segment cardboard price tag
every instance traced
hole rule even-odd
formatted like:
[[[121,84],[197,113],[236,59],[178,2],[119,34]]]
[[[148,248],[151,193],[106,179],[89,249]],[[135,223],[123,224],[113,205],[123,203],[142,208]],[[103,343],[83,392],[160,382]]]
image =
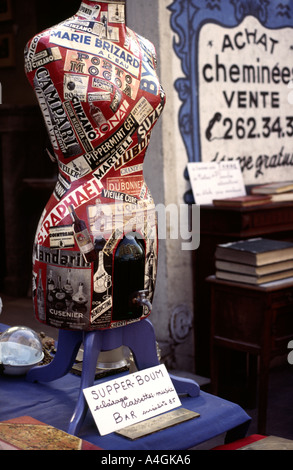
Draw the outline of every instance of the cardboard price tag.
[[[182,405],[168,373],[164,365],[160,365],[140,371],[106,382],[92,386],[83,390],[86,399],[94,419],[99,431],[102,436],[153,417],[178,407]]]

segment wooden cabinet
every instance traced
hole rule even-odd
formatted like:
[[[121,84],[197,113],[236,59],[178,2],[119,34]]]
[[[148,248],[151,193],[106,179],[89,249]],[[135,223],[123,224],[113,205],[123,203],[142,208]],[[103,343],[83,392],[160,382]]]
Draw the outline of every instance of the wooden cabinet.
[[[293,280],[280,281],[261,286],[255,286],[218,280],[213,275],[207,279],[211,292],[211,384],[213,393],[218,393],[220,363],[219,352],[221,348],[244,352],[259,357],[259,364],[257,373],[258,385],[258,432],[262,434],[266,433],[266,414],[268,394],[269,369],[271,360],[274,356],[286,354],[289,340],[293,338]]]
[[[0,238],[0,290],[10,296],[26,296],[31,284],[31,272],[32,246],[37,224],[45,204],[49,198],[51,192],[44,186],[44,181],[55,176],[57,167],[50,160],[45,150],[48,143],[48,139],[42,116],[38,107],[32,106],[0,105],[0,178],[1,182],[0,199],[0,221],[1,225]],[[27,184],[31,179],[40,181],[39,190],[34,190]]]
[[[198,374],[210,377],[210,371],[210,291],[205,279],[215,273],[215,264],[214,255],[217,244],[237,240],[261,236],[268,238],[293,241],[293,203],[278,203],[242,208],[224,208],[211,206],[200,206],[200,246],[193,254],[194,278],[194,320],[195,342],[195,367]]]

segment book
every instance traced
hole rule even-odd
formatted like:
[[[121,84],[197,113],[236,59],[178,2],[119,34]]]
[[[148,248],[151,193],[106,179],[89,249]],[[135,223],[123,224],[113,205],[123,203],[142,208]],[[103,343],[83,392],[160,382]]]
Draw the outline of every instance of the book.
[[[293,440],[288,439],[274,436],[268,436],[256,434],[252,434],[244,438],[239,439],[231,443],[217,446],[212,449],[214,450],[293,450]]]
[[[223,207],[245,207],[258,205],[267,204],[271,202],[271,197],[268,195],[244,195],[246,196],[242,196],[222,199],[214,199],[212,203],[216,206]]]
[[[234,272],[222,271],[216,270],[216,278],[224,280],[228,280],[243,283],[258,285],[265,284],[271,282],[289,278],[293,278],[293,270],[288,271],[284,271],[277,273],[273,273],[261,276],[256,276],[243,274]]]
[[[255,442],[250,443],[240,448],[239,450],[283,450],[281,451],[288,450],[293,450],[293,440],[275,436],[267,436],[262,439],[259,439]]]
[[[251,193],[254,194],[274,194],[286,192],[293,191],[293,181],[289,181],[285,182],[277,182],[256,186],[251,189]]]
[[[29,416],[24,416],[0,422],[0,450],[101,450],[101,448],[78,437],[71,435],[52,426],[48,425]]]
[[[257,266],[227,261],[217,259],[215,262],[216,269],[222,271],[235,272],[240,274],[244,274],[256,276],[261,276],[293,269],[293,259],[286,261],[273,263],[261,266]]]
[[[224,244],[217,245],[215,253],[215,258],[227,261],[231,261],[258,266],[289,260],[293,259],[293,242],[267,239],[259,237],[245,240],[241,240]]]
[[[293,191],[291,192],[287,192],[274,194],[270,196],[271,202],[288,202],[293,201]]]

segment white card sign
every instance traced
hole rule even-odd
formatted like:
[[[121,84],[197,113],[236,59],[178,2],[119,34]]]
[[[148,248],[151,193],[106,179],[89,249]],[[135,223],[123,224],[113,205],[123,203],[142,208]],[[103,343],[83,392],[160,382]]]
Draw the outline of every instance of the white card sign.
[[[193,194],[196,204],[202,205],[205,204],[212,204],[214,199],[219,199],[242,196],[246,195],[246,191],[243,179],[239,162],[240,161],[226,161],[218,163],[214,162],[198,162],[188,163],[188,170]]]
[[[140,371],[109,381],[92,386],[83,390],[86,399],[101,436],[105,435],[131,425],[148,419],[181,406],[181,403],[172,383],[171,379],[164,365],[159,365],[154,367]]]

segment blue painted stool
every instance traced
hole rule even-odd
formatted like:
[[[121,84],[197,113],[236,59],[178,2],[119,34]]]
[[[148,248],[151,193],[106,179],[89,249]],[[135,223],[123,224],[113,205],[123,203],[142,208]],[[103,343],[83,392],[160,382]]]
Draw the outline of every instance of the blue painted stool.
[[[78,331],[60,330],[59,334],[56,354],[53,360],[49,365],[34,367],[27,373],[26,380],[30,382],[50,382],[58,379],[70,372],[81,344],[82,342],[84,347],[83,364],[79,396],[68,430],[70,434],[77,435],[84,420],[88,407],[82,390],[89,387],[94,384],[95,373],[99,353],[102,351],[109,351],[117,348],[123,345],[128,347],[132,351],[135,363],[138,370],[143,370],[160,364],[157,355],[156,341],[154,329],[152,323],[147,319],[126,326],[110,330],[99,330],[90,332]],[[178,394],[184,394],[194,397],[198,396],[200,392],[200,387],[195,381],[188,379],[169,375]]]

